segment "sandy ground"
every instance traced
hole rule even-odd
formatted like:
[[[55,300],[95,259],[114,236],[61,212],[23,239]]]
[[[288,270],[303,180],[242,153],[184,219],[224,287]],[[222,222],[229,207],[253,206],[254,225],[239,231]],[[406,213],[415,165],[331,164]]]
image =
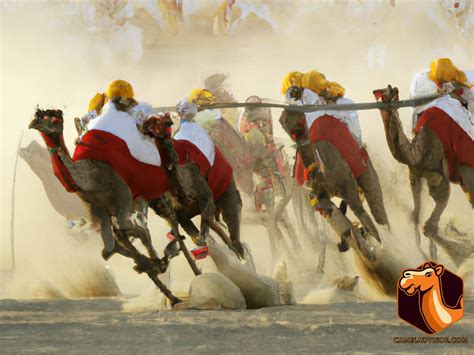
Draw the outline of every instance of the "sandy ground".
[[[397,317],[395,303],[349,303],[326,305],[308,305],[286,306],[244,311],[197,311],[193,310],[127,313],[121,312],[121,301],[116,299],[98,299],[94,300],[18,302],[5,300],[0,302],[0,353],[136,353],[157,353],[161,354],[176,353],[261,353],[374,352],[386,352],[467,353],[473,344],[395,344],[393,337],[412,337],[425,336],[422,332],[416,331]],[[474,341],[474,303],[469,301],[466,305],[466,314],[461,321],[438,335],[444,337],[470,337],[470,341]]]

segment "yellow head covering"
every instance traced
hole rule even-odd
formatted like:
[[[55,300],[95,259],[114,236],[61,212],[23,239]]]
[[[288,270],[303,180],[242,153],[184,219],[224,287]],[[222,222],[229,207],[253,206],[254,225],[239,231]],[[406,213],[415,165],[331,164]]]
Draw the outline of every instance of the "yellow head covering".
[[[94,111],[94,110],[98,113],[100,113],[102,108],[106,102],[107,100],[107,98],[105,94],[97,93],[90,101],[88,108],[88,112]]]
[[[189,101],[198,105],[211,105],[216,104],[217,100],[213,93],[206,89],[194,89],[191,93],[191,94],[188,98]]]
[[[286,94],[287,90],[292,86],[297,86],[303,88],[309,89],[319,95],[323,91],[325,91],[331,95],[335,97],[340,97],[344,96],[345,92],[344,88],[339,84],[335,82],[331,82],[326,79],[325,75],[321,73],[316,70],[313,70],[305,73],[301,73],[296,71],[288,73],[284,79],[282,85],[282,93]]]
[[[303,74],[302,85],[303,88],[305,88],[309,89],[318,94],[325,88],[325,83],[327,83],[326,77],[321,73],[316,70],[313,70]]]
[[[336,97],[343,97],[345,93],[345,90],[339,83],[335,82],[331,82],[327,81],[326,82],[323,87],[325,88],[322,90],[326,90],[331,96]]]
[[[440,58],[431,62],[430,67],[430,79],[434,82],[439,86],[447,82],[455,82],[466,86],[469,88],[473,87],[468,81],[466,76],[464,72],[458,69],[452,62],[449,58]]]
[[[285,95],[290,87],[292,86],[303,87],[303,75],[302,73],[297,71],[293,71],[288,73],[283,80],[281,92]]]
[[[111,82],[108,87],[106,92],[106,96],[110,99],[111,99],[118,96],[128,99],[130,99],[134,97],[134,91],[132,85],[126,81],[122,80],[116,80],[112,82]]]

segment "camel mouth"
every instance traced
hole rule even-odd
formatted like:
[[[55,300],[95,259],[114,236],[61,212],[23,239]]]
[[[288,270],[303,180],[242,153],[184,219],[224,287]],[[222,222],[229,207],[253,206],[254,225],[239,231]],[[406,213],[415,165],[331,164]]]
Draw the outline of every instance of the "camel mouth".
[[[40,124],[39,120],[37,119],[39,118],[36,118],[32,120],[28,126],[29,129],[38,129]]]
[[[409,295],[413,295],[416,291],[416,288],[414,284],[409,285],[407,288],[405,288],[403,289],[405,293]]]

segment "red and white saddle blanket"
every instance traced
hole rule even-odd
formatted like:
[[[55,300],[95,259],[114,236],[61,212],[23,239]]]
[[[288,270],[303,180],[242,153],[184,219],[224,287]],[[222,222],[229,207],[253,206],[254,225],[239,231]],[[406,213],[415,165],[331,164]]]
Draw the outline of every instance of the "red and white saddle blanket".
[[[118,173],[123,179],[130,189],[134,198],[138,197],[142,197],[147,200],[152,200],[159,197],[168,190],[168,179],[163,167],[142,162],[133,157],[125,141],[111,133],[104,131],[92,129],[83,136],[80,143],[76,147],[73,157],[73,161],[88,159],[102,161],[110,165],[114,171]]]
[[[350,168],[356,179],[366,170],[368,159],[368,154],[364,148],[360,148],[347,126],[340,120],[333,116],[326,114],[314,120],[309,129],[309,138],[311,143],[326,141],[335,146],[342,156]],[[296,159],[295,174],[295,178],[298,184],[303,185],[308,178],[300,155],[298,152]]]
[[[233,175],[232,167],[230,165],[226,160],[221,152],[215,146],[214,163],[212,166],[206,156],[197,146],[186,140],[173,140],[174,149],[176,150],[179,159],[179,163],[184,164],[182,163],[192,162],[198,165],[201,173],[206,179],[213,194],[214,201],[217,201],[227,189],[232,181]],[[166,153],[162,152],[163,161],[166,163]]]
[[[460,182],[461,180],[458,169],[459,164],[474,167],[474,141],[465,129],[459,125],[457,121],[441,108],[434,106],[424,111],[418,120],[416,127],[414,128],[414,132],[417,133],[426,126],[430,128],[440,139],[443,145],[445,154],[447,160],[449,172],[449,178],[451,182]]]
[[[138,131],[134,118],[127,113],[118,111],[111,105],[106,105],[102,114],[93,120],[88,126],[89,130],[81,139],[76,148],[72,160],[76,161],[88,159],[102,161],[110,165],[123,179],[130,189],[134,197],[142,197],[148,200],[156,199],[168,190],[168,180],[165,172],[161,165],[161,158],[153,140],[149,140]],[[51,157],[55,174],[66,189],[71,192],[80,190],[59,158],[56,151]],[[55,148],[54,143],[46,138],[46,143],[49,148]],[[63,149],[67,151],[63,140],[60,145]]]

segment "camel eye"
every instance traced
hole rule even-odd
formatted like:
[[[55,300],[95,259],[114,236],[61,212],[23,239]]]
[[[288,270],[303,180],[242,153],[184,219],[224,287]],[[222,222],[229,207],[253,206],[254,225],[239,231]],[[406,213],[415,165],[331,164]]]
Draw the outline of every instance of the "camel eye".
[[[431,276],[431,272],[426,272],[425,275],[426,277],[430,277]]]

